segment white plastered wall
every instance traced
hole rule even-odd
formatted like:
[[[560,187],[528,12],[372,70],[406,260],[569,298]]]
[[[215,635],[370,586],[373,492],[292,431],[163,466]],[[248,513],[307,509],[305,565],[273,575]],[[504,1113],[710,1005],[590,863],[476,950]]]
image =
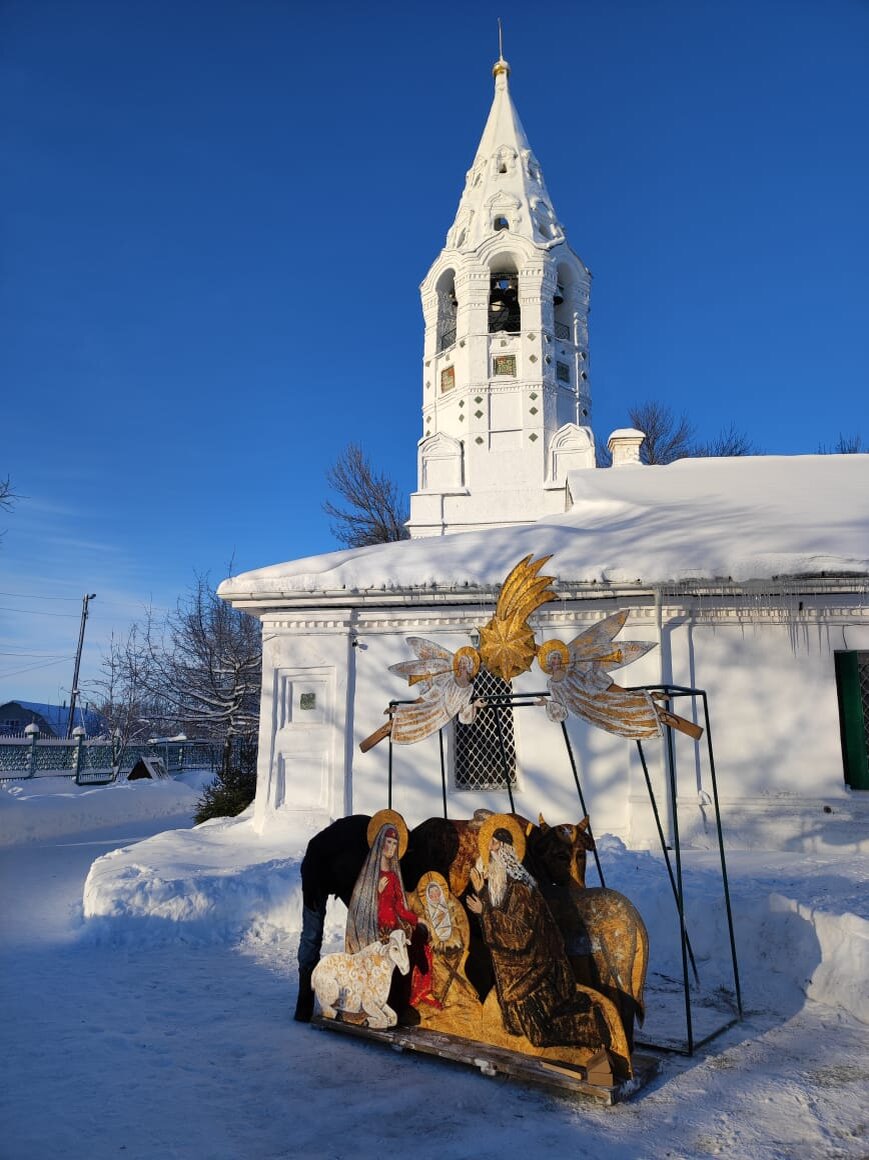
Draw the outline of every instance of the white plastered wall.
[[[808,606],[798,615],[719,608],[699,612],[676,606],[662,608],[662,645],[615,677],[623,684],[669,683],[707,689],[725,837],[730,847],[805,848],[850,798],[843,779],[833,653],[837,648],[869,648],[869,627],[855,627],[845,607],[838,613]],[[471,630],[486,623],[491,607],[446,606],[435,609],[400,607],[312,619],[265,618],[264,688],[256,823],[261,830],[303,813],[322,821],[353,812],[372,813],[388,803],[389,747],[385,741],[363,755],[358,744],[384,722],[388,700],[415,696],[388,667],[412,654],[406,637],[424,636],[451,650],[467,644]],[[657,845],[658,838],[635,742],[609,735],[571,716],[568,731],[586,803],[596,832],[616,834],[633,846]],[[541,705],[514,711],[518,772],[514,801],[518,812],[535,820],[541,810],[551,823],[576,820],[582,815],[561,727],[550,722]],[[442,812],[440,753],[437,735],[412,746],[392,747],[393,805],[413,824]],[[674,737],[682,844],[709,847],[715,839],[711,776],[705,737],[698,747],[678,733]],[[536,619],[537,641],[555,637],[567,641],[613,609],[611,601],[545,609]],[[469,817],[476,808],[508,809],[506,791],[456,791],[451,784],[450,729],[445,730],[450,817]],[[672,839],[665,742],[652,739],[643,744],[667,839]],[[648,602],[633,609],[621,638],[658,642],[656,607]],[[516,693],[543,691],[546,679],[537,667],[513,681]],[[685,698],[673,704],[674,711],[702,722],[702,705]],[[301,694],[314,694],[314,708],[302,709]],[[287,696],[295,717],[287,721]]]
[[[346,812],[348,793],[345,772],[347,768],[347,740],[352,727],[352,674],[351,617],[339,614],[322,621],[277,615],[263,617],[263,671],[257,785],[253,822],[259,832],[297,821],[301,814],[324,824]]]

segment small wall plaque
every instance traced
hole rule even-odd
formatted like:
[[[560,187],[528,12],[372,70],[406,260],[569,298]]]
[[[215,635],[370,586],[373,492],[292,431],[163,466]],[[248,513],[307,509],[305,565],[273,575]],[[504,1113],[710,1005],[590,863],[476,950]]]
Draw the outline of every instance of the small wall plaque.
[[[316,693],[312,692],[304,692],[300,694],[300,699],[299,704],[300,710],[307,711],[316,710]]]
[[[451,366],[444,368],[441,372],[441,393],[447,392],[455,386],[455,366]]]
[[[516,359],[515,355],[504,355],[502,356],[495,356],[494,361],[494,375],[499,375],[516,376]]]

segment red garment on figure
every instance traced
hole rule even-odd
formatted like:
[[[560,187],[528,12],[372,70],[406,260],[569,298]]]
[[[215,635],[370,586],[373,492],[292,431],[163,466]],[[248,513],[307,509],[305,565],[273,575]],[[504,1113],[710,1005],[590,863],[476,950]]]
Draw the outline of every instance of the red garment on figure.
[[[388,880],[379,895],[378,906],[378,924],[382,934],[388,934],[397,929],[405,922],[413,928],[417,928],[418,918],[405,904],[403,888],[395,871],[382,871],[381,880],[384,876]]]
[[[407,923],[414,932],[419,922],[419,917],[407,908],[402,885],[397,874],[392,871],[382,871],[381,879],[385,877],[387,881],[379,893],[378,906],[378,924],[382,935],[386,935]],[[427,942],[423,949],[427,968],[424,972],[417,966],[413,967],[411,984],[410,1005],[417,1006],[419,1002],[425,1002],[432,1006],[441,1007],[431,994],[432,976],[432,951]]]

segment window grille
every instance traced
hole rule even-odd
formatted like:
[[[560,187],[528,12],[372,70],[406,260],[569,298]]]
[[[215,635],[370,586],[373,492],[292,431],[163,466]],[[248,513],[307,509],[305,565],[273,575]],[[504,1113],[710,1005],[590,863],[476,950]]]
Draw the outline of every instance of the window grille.
[[[473,723],[465,726],[457,720],[455,724],[455,758],[454,762],[455,788],[459,790],[479,790],[502,789],[506,787],[504,764],[506,759],[507,778],[511,787],[516,785],[516,756],[512,705],[500,704],[497,710],[503,747],[503,757],[499,738],[495,710],[490,707],[478,709]],[[473,695],[475,700],[497,695],[511,694],[510,684],[482,668],[474,682]]]
[[[454,322],[450,325],[445,325],[440,332],[438,343],[438,353],[447,349],[455,343],[457,328]]]

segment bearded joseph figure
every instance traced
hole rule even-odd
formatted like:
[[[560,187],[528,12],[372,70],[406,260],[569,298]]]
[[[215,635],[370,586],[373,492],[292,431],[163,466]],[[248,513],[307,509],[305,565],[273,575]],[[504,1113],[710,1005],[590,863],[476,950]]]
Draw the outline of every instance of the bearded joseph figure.
[[[468,908],[479,917],[483,936],[491,954],[497,995],[504,1026],[510,1034],[524,1036],[535,1047],[573,1046],[597,1049],[614,1047],[610,1028],[586,990],[578,989],[560,931],[536,884],[516,853],[515,842],[525,838],[513,818],[494,817],[495,827],[490,830],[487,868],[480,862],[470,874],[474,892],[466,900]]]

